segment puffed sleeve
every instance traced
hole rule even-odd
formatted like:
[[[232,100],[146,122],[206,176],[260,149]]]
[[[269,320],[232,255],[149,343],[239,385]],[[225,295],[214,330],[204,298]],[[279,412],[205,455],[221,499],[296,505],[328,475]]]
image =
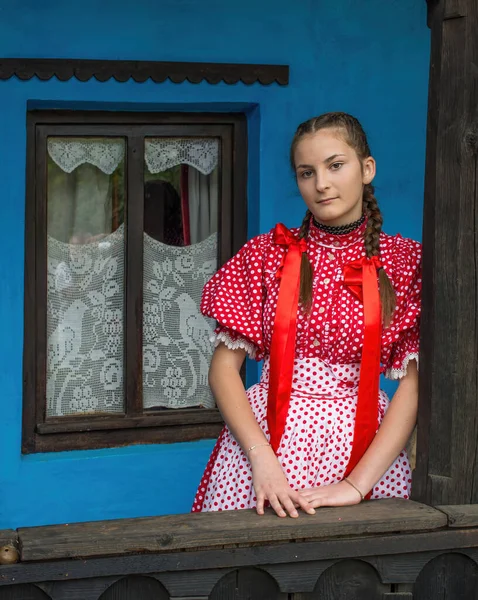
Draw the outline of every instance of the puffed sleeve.
[[[267,244],[267,233],[251,239],[245,246],[222,267],[215,274],[206,284],[203,290],[201,305],[201,312],[206,316],[216,319],[218,323],[214,338],[217,344],[223,342],[230,348],[244,348],[250,357],[258,361],[263,359],[265,353],[263,334],[262,319],[264,295],[262,282],[263,278],[263,259],[265,248]]]
[[[389,327],[384,330],[382,341],[382,372],[390,379],[399,379],[406,375],[410,360],[416,360],[418,365],[419,351],[419,335],[421,280],[421,245],[417,242],[404,238],[398,237],[397,243],[394,249],[393,268],[394,273],[392,279],[397,301],[393,318]]]

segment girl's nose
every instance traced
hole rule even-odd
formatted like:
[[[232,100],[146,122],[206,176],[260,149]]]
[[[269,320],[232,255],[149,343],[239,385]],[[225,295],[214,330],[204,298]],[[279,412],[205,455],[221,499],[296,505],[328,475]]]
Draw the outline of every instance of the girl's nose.
[[[326,172],[317,171],[316,182],[316,187],[317,191],[322,192],[328,189],[329,185],[328,181],[327,174]]]

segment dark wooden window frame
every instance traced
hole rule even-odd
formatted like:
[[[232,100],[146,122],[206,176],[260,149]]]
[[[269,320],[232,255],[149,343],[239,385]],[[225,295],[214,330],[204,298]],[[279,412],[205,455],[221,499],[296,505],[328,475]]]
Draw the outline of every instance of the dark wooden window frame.
[[[247,123],[244,114],[188,113],[136,113],[73,111],[30,111],[27,115],[27,158],[26,219],[23,419],[22,452],[27,453],[111,447],[140,443],[167,443],[216,437],[222,426],[222,419],[218,409],[170,409],[144,412],[142,406],[142,352],[142,311],[143,209],[144,137],[212,136],[221,138],[221,183],[219,265],[230,258],[247,239]],[[126,192],[125,317],[125,414],[110,416],[75,416],[46,418],[46,295],[46,145],[47,137],[56,135],[128,137],[125,188]]]

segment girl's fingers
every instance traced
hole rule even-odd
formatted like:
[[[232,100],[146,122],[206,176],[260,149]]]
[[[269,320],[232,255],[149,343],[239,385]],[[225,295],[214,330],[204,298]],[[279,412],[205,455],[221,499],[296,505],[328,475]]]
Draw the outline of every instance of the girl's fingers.
[[[307,508],[313,507],[316,508],[323,505],[323,497],[321,493],[317,490],[312,490],[302,490],[298,492],[297,500],[300,504],[301,508],[307,512]],[[312,512],[308,514],[313,514]]]
[[[291,499],[288,495],[282,495],[284,496],[280,497],[280,501],[283,507],[290,517],[295,518],[299,516],[297,511]]]
[[[308,491],[304,491],[298,492],[299,496],[299,497],[306,498],[313,497],[314,494],[315,493],[309,490]]]
[[[264,513],[264,500],[265,498],[263,493],[259,493],[257,494],[256,507],[256,511],[258,515],[263,515]]]
[[[301,494],[298,496],[302,501],[309,502],[313,500],[313,499],[317,497],[316,493],[309,493],[307,494]]]
[[[343,502],[339,502],[337,498],[335,497],[331,497],[327,495],[325,495],[320,497],[319,496],[318,501],[322,504],[320,505],[324,507],[327,506],[343,506],[344,504]]]
[[[325,506],[322,499],[321,498],[317,498],[317,499],[311,501],[310,504],[315,510],[315,508],[319,508]]]
[[[265,500],[267,499],[271,507],[279,517],[284,517],[289,516],[296,519],[299,515],[297,509],[298,507],[308,514],[315,514],[314,506],[311,498],[306,499],[297,492],[290,490],[290,494],[286,492],[278,496],[272,493],[270,494],[262,492],[257,493],[256,508],[257,515],[264,515],[264,510]],[[316,505],[320,507],[320,502]]]
[[[315,514],[314,506],[313,505],[310,499],[308,499],[299,495],[298,497],[297,495],[297,502],[302,510],[308,514]]]
[[[309,489],[303,489],[305,490],[300,490],[297,492],[300,497],[307,497],[311,496],[313,492]]]
[[[285,517],[287,516],[277,496],[275,494],[270,496],[269,497],[268,499],[271,506],[276,513],[279,517]]]

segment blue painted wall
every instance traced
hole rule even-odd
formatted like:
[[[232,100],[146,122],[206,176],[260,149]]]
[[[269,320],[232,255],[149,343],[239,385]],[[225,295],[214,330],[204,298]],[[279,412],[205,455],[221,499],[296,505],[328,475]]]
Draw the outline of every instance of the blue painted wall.
[[[22,390],[23,291],[25,172],[25,127],[27,106],[54,106],[63,101],[78,106],[83,102],[101,103],[105,108],[180,108],[243,109],[248,113],[251,146],[249,188],[250,236],[269,229],[280,219],[290,226],[300,223],[304,209],[288,166],[288,147],[296,124],[313,115],[334,109],[355,113],[369,133],[371,147],[378,162],[377,189],[388,231],[420,239],[424,166],[429,37],[426,25],[426,3],[422,0],[334,0],[305,0],[295,4],[285,0],[239,1],[207,0],[114,0],[72,2],[68,0],[0,0],[0,57],[29,57],[240,62],[290,64],[290,86],[176,84],[58,81],[0,81],[0,241],[0,383],[1,397],[0,528],[189,511],[195,488],[213,443],[209,440],[192,443],[24,456],[20,454]]]

